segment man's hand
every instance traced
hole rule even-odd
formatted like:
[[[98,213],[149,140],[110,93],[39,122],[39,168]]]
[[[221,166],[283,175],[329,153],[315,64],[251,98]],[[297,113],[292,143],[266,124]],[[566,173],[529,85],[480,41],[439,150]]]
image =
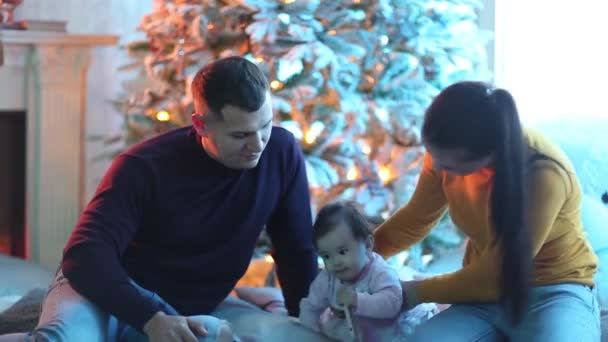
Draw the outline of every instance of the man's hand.
[[[350,286],[343,286],[338,289],[337,294],[337,302],[342,305],[356,307],[357,305],[357,294],[355,290]]]
[[[415,286],[416,280],[412,281],[403,281],[401,282],[403,294],[403,302],[402,309],[406,311],[412,309],[421,303],[416,293]]]
[[[207,336],[208,332],[202,323],[183,316],[169,316],[164,313],[159,311],[144,325],[143,330],[148,337],[150,342],[197,342],[198,340],[197,336]]]

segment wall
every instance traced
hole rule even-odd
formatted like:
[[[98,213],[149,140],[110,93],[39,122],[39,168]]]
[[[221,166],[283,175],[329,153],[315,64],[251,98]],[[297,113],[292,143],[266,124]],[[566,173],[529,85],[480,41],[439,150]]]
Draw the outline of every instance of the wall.
[[[16,12],[16,19],[65,20],[68,24],[67,28],[69,33],[98,34],[111,34],[120,36],[121,45],[143,36],[136,29],[140,19],[144,14],[149,13],[152,7],[152,0],[25,0]],[[87,135],[92,136],[110,134],[119,130],[121,121],[119,113],[115,111],[110,101],[120,93],[120,81],[129,77],[117,71],[118,67],[128,61],[124,52],[118,47],[95,48],[92,55],[92,63],[89,70],[87,105]],[[86,187],[87,201],[92,195],[100,178],[110,164],[108,160],[99,161],[96,157],[104,153],[104,146],[101,142],[88,141],[87,146],[87,163],[86,168],[87,182]]]
[[[522,120],[528,124],[534,124],[572,118],[594,120],[608,120],[608,110],[604,104],[605,82],[608,77],[608,51],[601,42],[606,40],[605,35],[608,30],[608,23],[604,20],[606,4],[604,0],[579,0],[574,6],[572,2],[545,0],[508,0],[483,0],[493,6],[495,15],[494,29],[495,33],[494,69],[496,85],[506,88],[512,92],[516,98]]]

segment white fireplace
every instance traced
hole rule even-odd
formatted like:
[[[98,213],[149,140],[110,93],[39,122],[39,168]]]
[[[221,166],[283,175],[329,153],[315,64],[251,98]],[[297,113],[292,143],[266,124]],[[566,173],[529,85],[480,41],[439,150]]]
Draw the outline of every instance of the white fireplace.
[[[26,135],[25,215],[26,253],[29,260],[50,266],[56,266],[61,257],[63,248],[81,212],[85,194],[84,162],[87,72],[92,47],[117,44],[117,36],[99,35],[78,35],[66,33],[0,30],[0,111],[24,112],[26,116]]]

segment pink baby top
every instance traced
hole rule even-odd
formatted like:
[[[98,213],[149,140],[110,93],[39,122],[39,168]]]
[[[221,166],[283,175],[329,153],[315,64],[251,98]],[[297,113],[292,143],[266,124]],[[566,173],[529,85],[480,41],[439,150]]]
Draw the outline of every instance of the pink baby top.
[[[357,305],[352,313],[353,327],[360,341],[370,342],[381,341],[391,341],[400,336],[400,330],[398,326],[398,319],[403,299],[401,284],[397,272],[386,263],[380,255],[374,253],[370,255],[370,260],[353,283],[345,283],[324,270],[320,272],[310,287],[308,296],[300,302],[300,323],[329,337],[342,341],[353,341],[344,313],[344,307],[337,303],[337,290],[343,286],[353,286],[357,293]]]

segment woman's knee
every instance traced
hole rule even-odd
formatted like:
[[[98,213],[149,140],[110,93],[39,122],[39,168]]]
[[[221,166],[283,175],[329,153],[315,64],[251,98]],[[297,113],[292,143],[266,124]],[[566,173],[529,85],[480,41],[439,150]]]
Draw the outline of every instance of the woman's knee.
[[[492,306],[462,305],[456,305],[438,314],[429,320],[416,327],[408,340],[413,342],[440,341],[447,342],[454,341],[474,341],[478,342],[487,341],[500,341],[501,334],[491,321],[491,317],[494,312]]]

